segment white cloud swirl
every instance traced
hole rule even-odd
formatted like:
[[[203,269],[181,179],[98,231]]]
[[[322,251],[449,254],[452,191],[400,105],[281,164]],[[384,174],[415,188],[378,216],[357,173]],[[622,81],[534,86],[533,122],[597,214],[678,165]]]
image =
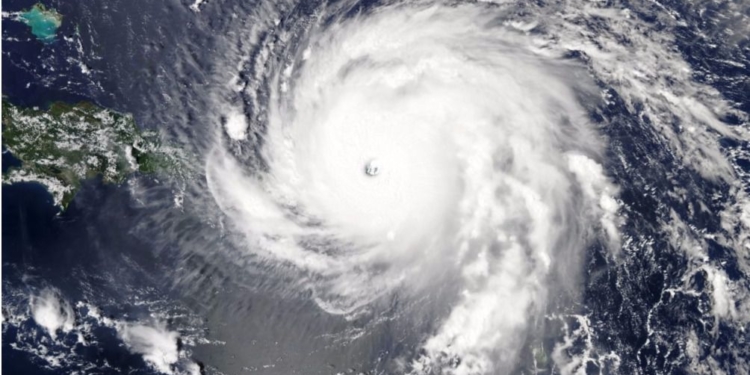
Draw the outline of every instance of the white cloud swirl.
[[[307,276],[320,308],[335,314],[355,314],[387,293],[416,294],[450,281],[460,284],[454,305],[433,336],[424,339],[423,355],[408,366],[415,372],[488,373],[514,365],[526,326],[543,312],[551,281],[573,283],[580,257],[597,227],[614,243],[618,240],[616,189],[597,162],[602,140],[590,123],[579,101],[592,98],[593,84],[584,70],[555,55],[539,54],[533,39],[507,27],[485,5],[455,6],[391,6],[312,30],[298,58],[278,68],[272,78],[267,126],[261,151],[266,170],[248,170],[220,143],[207,160],[207,175],[214,198],[244,237],[246,247],[271,264],[291,265]],[[378,175],[365,174],[365,168],[375,159],[379,165]]]

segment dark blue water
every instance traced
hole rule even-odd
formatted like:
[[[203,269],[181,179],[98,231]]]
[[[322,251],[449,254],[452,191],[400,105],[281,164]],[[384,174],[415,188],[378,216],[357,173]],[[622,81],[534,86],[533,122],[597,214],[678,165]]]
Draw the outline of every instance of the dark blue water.
[[[41,185],[30,183],[3,185],[2,230],[3,306],[16,303],[6,289],[33,290],[46,286],[53,286],[69,301],[87,300],[98,296],[84,293],[85,289],[93,286],[99,289],[98,294],[104,300],[111,298],[126,300],[122,295],[134,289],[151,286],[148,279],[136,279],[138,269],[111,285],[99,278],[108,273],[120,273],[115,264],[121,254],[139,255],[134,249],[146,249],[147,247],[128,238],[120,225],[109,225],[118,215],[99,215],[87,210],[78,209],[78,204],[83,202],[105,208],[115,208],[111,201],[118,201],[118,193],[91,180],[84,189],[83,197],[74,201],[66,212],[59,214],[59,210],[53,206],[51,196]],[[101,327],[93,331],[98,345],[91,347],[71,344],[81,357],[81,365],[96,364],[103,366],[106,362],[114,367],[96,372],[115,374],[125,371],[137,373],[150,373],[140,356],[132,354],[122,346],[113,328]],[[3,351],[2,372],[9,374],[67,374],[78,366],[65,367],[55,370],[44,369],[43,363],[37,358],[11,348],[10,344],[16,341],[15,329],[11,328],[3,336]],[[139,315],[139,311],[135,308],[124,305],[103,310],[105,314],[121,317],[125,314]],[[70,342],[76,342],[73,336],[62,339]]]
[[[2,93],[16,104],[26,106],[46,106],[49,102],[59,100],[73,103],[99,96],[101,92],[92,85],[90,78],[81,73],[80,67],[67,61],[69,57],[75,56],[75,45],[64,42],[63,37],[74,37],[78,25],[74,16],[64,14],[62,23],[53,42],[41,42],[32,34],[30,27],[21,22],[3,18],[2,25],[3,40]],[[36,1],[15,0],[3,3],[4,12],[28,10]],[[44,4],[49,8],[59,8],[60,4],[56,1],[45,1]]]

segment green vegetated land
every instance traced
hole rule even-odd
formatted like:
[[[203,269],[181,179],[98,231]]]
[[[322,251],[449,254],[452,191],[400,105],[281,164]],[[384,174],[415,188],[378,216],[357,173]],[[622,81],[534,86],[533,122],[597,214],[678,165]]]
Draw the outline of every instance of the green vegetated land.
[[[108,110],[87,102],[72,104],[55,102],[47,109],[17,107],[4,99],[2,103],[2,141],[4,149],[21,161],[22,165],[4,172],[3,183],[35,182],[45,185],[54,198],[55,204],[65,209],[71,201],[84,179],[101,176],[105,183],[121,183],[134,172],[148,173],[162,172],[172,174],[179,171],[182,165],[180,156],[169,148],[162,147],[157,132],[139,130],[132,116]]]

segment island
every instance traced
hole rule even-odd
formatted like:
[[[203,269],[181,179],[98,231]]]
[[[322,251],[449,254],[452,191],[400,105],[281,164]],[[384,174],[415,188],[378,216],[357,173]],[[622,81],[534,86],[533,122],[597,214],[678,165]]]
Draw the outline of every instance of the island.
[[[28,10],[18,14],[18,19],[30,27],[32,33],[36,38],[44,43],[49,43],[55,40],[57,29],[62,25],[62,15],[54,9],[47,9],[42,3],[37,3]]]
[[[73,104],[54,102],[46,109],[17,107],[4,98],[2,104],[2,138],[3,152],[9,152],[22,163],[20,167],[12,167],[3,173],[3,183],[34,182],[44,185],[52,195],[55,205],[64,210],[72,200],[83,180],[100,176],[103,182],[118,184],[134,173],[148,174],[158,172],[173,174],[181,171],[182,161],[178,152],[171,148],[162,146],[157,133],[152,131],[143,131],[136,124],[132,116],[105,109],[88,102]]]

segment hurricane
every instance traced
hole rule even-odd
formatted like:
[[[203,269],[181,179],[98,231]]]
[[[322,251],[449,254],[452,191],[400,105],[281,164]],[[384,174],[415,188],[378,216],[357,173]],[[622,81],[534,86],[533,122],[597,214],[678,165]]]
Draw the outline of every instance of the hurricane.
[[[575,20],[591,13],[623,29],[640,26],[623,11],[605,10],[586,4],[550,19],[538,15],[522,15],[508,3],[462,3],[416,2],[379,4],[369,7],[353,4],[323,6],[306,17],[272,25],[274,36],[261,39],[247,69],[254,75],[239,86],[248,119],[225,117],[204,164],[208,187],[242,247],[259,262],[297,274],[319,308],[327,313],[355,317],[395,294],[408,301],[430,293],[446,311],[431,333],[421,339],[419,355],[401,362],[401,372],[417,374],[476,374],[505,373],[517,366],[520,349],[548,312],[550,301],[576,303],[585,251],[595,244],[616,264],[623,239],[620,229],[624,222],[618,183],[606,169],[609,135],[601,129],[626,125],[606,122],[596,112],[614,101],[606,85],[617,84],[627,104],[645,103],[655,119],[654,131],[666,131],[669,143],[687,159],[699,153],[692,166],[710,179],[732,174],[714,145],[696,141],[709,133],[732,134],[717,117],[716,110],[684,96],[689,84],[675,92],[661,85],[660,70],[627,70],[623,64],[681,64],[645,40],[632,39],[632,49],[606,44],[614,40],[580,40],[586,30]],[[703,127],[681,140],[659,123],[666,116]]]
[[[136,11],[125,22],[147,43],[115,53],[158,56],[133,62],[148,79],[126,76],[96,87],[115,91],[140,127],[157,129],[147,137],[153,150],[167,149],[183,168],[169,176],[138,174],[127,179],[126,223],[112,226],[148,246],[118,253],[108,280],[126,279],[137,306],[146,318],[134,319],[125,307],[106,308],[113,298],[78,297],[51,283],[12,295],[32,312],[7,315],[13,324],[34,320],[55,339],[105,327],[157,373],[370,374],[374,375],[609,374],[744,374],[749,373],[750,275],[750,105],[747,76],[750,15],[747,1],[444,1],[440,0],[378,1],[200,1]],[[142,27],[168,13],[177,26]],[[182,302],[172,318],[170,297]],[[89,77],[97,77],[96,57],[91,64]]]
[[[269,262],[289,263],[307,276],[319,307],[332,314],[353,314],[388,292],[415,294],[449,281],[461,286],[453,308],[438,332],[425,343],[426,355],[416,363],[425,370],[460,357],[455,373],[485,373],[496,369],[491,357],[513,358],[517,339],[529,320],[543,311],[550,280],[567,281],[587,243],[599,228],[613,241],[617,241],[615,188],[596,161],[601,155],[602,141],[579,101],[593,96],[593,83],[581,68],[537,47],[528,37],[514,30],[505,30],[499,17],[476,5],[452,6],[391,6],[311,31],[290,60],[270,74],[266,129],[258,157],[266,170],[251,174],[219,145],[205,164],[211,193],[250,247]],[[376,160],[381,173],[372,176],[365,171]]]

